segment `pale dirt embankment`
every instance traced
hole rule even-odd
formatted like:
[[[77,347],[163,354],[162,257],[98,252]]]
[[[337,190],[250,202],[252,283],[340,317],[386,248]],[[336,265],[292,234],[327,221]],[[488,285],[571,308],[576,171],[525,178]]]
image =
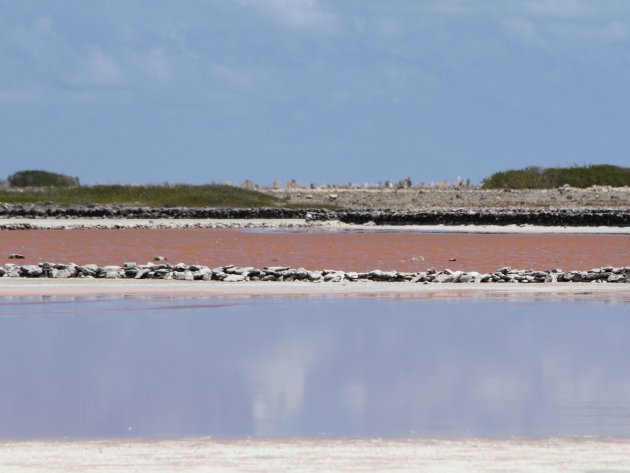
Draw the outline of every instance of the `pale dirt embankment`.
[[[193,229],[198,228],[233,229],[249,229],[290,231],[295,230],[321,232],[378,231],[397,231],[435,233],[474,233],[497,234],[614,234],[625,235],[630,234],[630,227],[614,226],[549,226],[527,225],[416,225],[382,225],[374,226],[341,222],[337,220],[323,221],[316,221],[301,219],[150,219],[116,218],[80,218],[52,219],[18,217],[14,218],[0,218],[0,230],[61,230],[94,229],[112,230],[121,229]]]
[[[376,209],[380,208],[399,209],[430,208],[493,208],[556,207],[569,208],[592,207],[630,207],[630,187],[617,188],[599,186],[585,189],[567,188],[532,190],[483,190],[475,188],[439,188],[415,187],[406,189],[333,187],[314,189],[307,188],[283,189],[261,189],[265,192],[280,198],[287,198],[290,202],[310,205],[325,204],[333,204],[343,208],[363,208]]]
[[[0,471],[8,473],[73,472],[113,473],[142,472],[270,472],[283,471],[300,472],[323,471],[356,472],[383,472],[466,473],[497,472],[523,473],[536,472],[630,472],[630,442],[624,441],[587,439],[505,440],[462,439],[456,440],[260,440],[221,441],[205,439],[185,439],[181,440],[148,441],[0,442]]]
[[[630,287],[626,284],[590,284],[564,283],[542,284],[509,284],[501,283],[465,284],[459,283],[425,284],[368,281],[331,283],[281,282],[262,281],[246,282],[151,280],[119,279],[52,279],[0,278],[0,295],[4,297],[77,297],[106,295],[111,296],[150,296],[154,295],[193,296],[236,299],[241,298],[277,297],[281,298],[308,297],[364,297],[413,299],[498,297],[505,300],[531,300],[536,298],[605,300],[612,302],[630,302]]]

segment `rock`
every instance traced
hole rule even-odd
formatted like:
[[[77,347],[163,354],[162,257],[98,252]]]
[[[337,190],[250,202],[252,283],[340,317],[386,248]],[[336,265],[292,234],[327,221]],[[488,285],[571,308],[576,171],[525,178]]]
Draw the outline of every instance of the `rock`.
[[[124,270],[119,266],[104,266],[97,271],[97,277],[108,279],[119,279],[125,276]]]
[[[25,265],[20,268],[20,274],[30,278],[35,278],[40,277],[43,273],[43,271],[41,267],[34,265]]]
[[[321,280],[322,276],[322,272],[320,271],[309,271],[307,275],[308,280],[311,281],[317,281]]]
[[[167,261],[167,258],[163,256],[155,256],[154,259],[154,261]]]
[[[238,268],[234,268],[234,273],[237,274],[247,276],[250,272],[254,271],[254,268],[252,267],[240,267]]]
[[[39,265],[42,271],[42,273],[40,277],[49,278],[54,278],[56,275],[58,271],[55,264],[48,262],[44,262]]]
[[[409,281],[413,283],[423,282],[427,282],[427,277],[426,273],[419,272]]]
[[[206,280],[210,280],[211,279],[212,271],[207,267],[203,266],[199,267],[195,266],[190,266],[190,268],[189,268],[192,272],[194,280],[204,280],[204,276],[205,278],[208,274],[210,277],[210,279],[205,279]],[[195,268],[194,270],[192,269]]]
[[[19,278],[20,276],[20,269],[18,266],[14,265],[5,265],[5,273],[3,277],[14,278]]]
[[[156,279],[172,279],[172,273],[170,269],[165,268],[161,268],[159,269],[155,269],[153,272],[153,278]]]
[[[225,282],[240,282],[245,280],[245,277],[241,275],[235,274],[229,274],[231,275],[227,275],[223,280]]]
[[[303,268],[292,268],[284,266],[268,267],[262,270],[251,267],[238,267],[230,265],[210,269],[202,265],[188,265],[181,263],[174,265],[164,262],[156,265],[150,262],[143,266],[138,265],[134,262],[125,262],[122,267],[113,265],[100,267],[94,264],[78,266],[73,263],[67,265],[48,262],[19,266],[9,263],[0,268],[0,277],[57,278],[79,277],[84,278],[141,278],[188,280],[226,280],[230,282],[247,281],[286,281],[335,282],[365,280],[398,282],[473,283],[477,282],[518,283],[590,282],[605,283],[630,283],[630,267],[619,268],[610,266],[583,271],[562,272],[561,270],[520,270],[504,267],[493,273],[480,274],[476,272],[453,271],[447,268],[439,273],[433,267],[425,272],[405,272],[374,270],[368,273],[348,272],[330,269],[319,271],[308,271]]]
[[[442,273],[435,276],[434,282],[439,283],[449,283],[453,282],[453,278],[454,279],[452,275]]]
[[[21,254],[15,253],[8,255],[9,260],[10,259],[25,259],[25,256]]]
[[[584,282],[585,280],[584,274],[580,272],[573,272],[572,275],[571,281],[574,282]]]
[[[172,274],[172,279],[175,280],[182,280],[193,281],[194,277],[192,272],[188,270],[183,270],[185,271],[174,271]]]
[[[94,277],[99,269],[99,267],[95,264],[86,264],[88,265],[78,266],[76,267],[77,271],[84,277],[90,276]]]
[[[266,273],[267,271],[274,272],[287,271],[285,270],[291,269],[287,266],[268,266],[263,268]]]
[[[69,269],[58,269],[55,274],[52,275],[53,279],[54,278],[62,279],[71,278],[73,275]]]
[[[625,279],[621,276],[617,274],[612,273],[608,276],[607,281],[607,282],[612,283],[616,283],[621,281]]]
[[[458,282],[465,283],[472,283],[479,282],[481,278],[480,274],[477,272],[471,271],[473,272],[464,273],[459,276],[458,281]]]
[[[326,272],[326,273],[323,277],[324,282],[339,282],[344,279],[345,275],[346,274],[342,271],[329,271],[331,272]]]

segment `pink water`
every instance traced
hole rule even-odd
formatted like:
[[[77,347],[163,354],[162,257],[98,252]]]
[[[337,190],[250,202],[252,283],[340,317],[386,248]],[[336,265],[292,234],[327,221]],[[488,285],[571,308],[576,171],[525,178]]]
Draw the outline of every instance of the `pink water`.
[[[352,233],[262,233],[247,231],[219,229],[128,229],[106,230],[94,229],[90,230],[32,230],[0,232],[0,263],[12,262],[7,257],[12,253],[22,253],[27,259],[12,261],[22,264],[42,262],[74,262],[78,264],[120,264],[131,261],[138,263],[150,262],[157,256],[163,256],[173,263],[182,262],[216,266],[230,264],[260,267],[282,265],[312,269],[334,269],[364,271],[375,269],[409,271],[419,271],[429,267],[484,271],[491,271],[503,266],[526,269],[587,269],[609,265],[616,266],[630,266],[630,235],[524,234],[433,234],[390,232]]]

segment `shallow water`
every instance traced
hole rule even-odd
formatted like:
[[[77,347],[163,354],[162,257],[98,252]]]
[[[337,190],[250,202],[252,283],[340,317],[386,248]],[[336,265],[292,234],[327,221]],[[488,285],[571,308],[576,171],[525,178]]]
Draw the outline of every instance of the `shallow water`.
[[[407,271],[420,271],[430,267],[483,271],[493,271],[504,266],[525,269],[587,269],[609,265],[616,266],[630,265],[630,235],[524,234],[467,234],[391,232],[342,233],[338,232],[258,232],[218,229],[127,229],[109,230],[89,229],[85,230],[35,230],[3,231],[0,240],[0,263],[12,253],[20,253],[27,257],[21,263],[53,262],[85,264],[121,264],[127,261],[142,263],[153,260],[155,256],[165,256],[171,262],[197,263],[212,266],[231,264],[258,267],[284,265],[314,269],[330,268],[351,271],[367,271],[375,269]],[[421,255],[425,260],[412,260]]]
[[[117,297],[109,298],[57,299],[0,298],[0,439],[67,438],[149,438],[207,436],[222,438],[317,437],[453,438],[458,437],[562,437],[585,436],[630,438],[630,305],[603,302],[466,300],[292,299],[221,299],[169,297]]]

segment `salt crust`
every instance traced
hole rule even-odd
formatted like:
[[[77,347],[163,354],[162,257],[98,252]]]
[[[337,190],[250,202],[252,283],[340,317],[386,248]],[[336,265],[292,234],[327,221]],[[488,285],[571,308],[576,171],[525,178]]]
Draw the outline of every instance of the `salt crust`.
[[[207,439],[180,439],[157,441],[90,441],[0,442],[0,471],[10,473],[88,471],[96,473],[149,472],[228,472],[289,471],[296,472],[339,471],[348,472],[371,471],[442,473],[512,472],[630,472],[630,441],[588,439],[502,440],[467,439],[447,440],[248,440],[226,441]]]

